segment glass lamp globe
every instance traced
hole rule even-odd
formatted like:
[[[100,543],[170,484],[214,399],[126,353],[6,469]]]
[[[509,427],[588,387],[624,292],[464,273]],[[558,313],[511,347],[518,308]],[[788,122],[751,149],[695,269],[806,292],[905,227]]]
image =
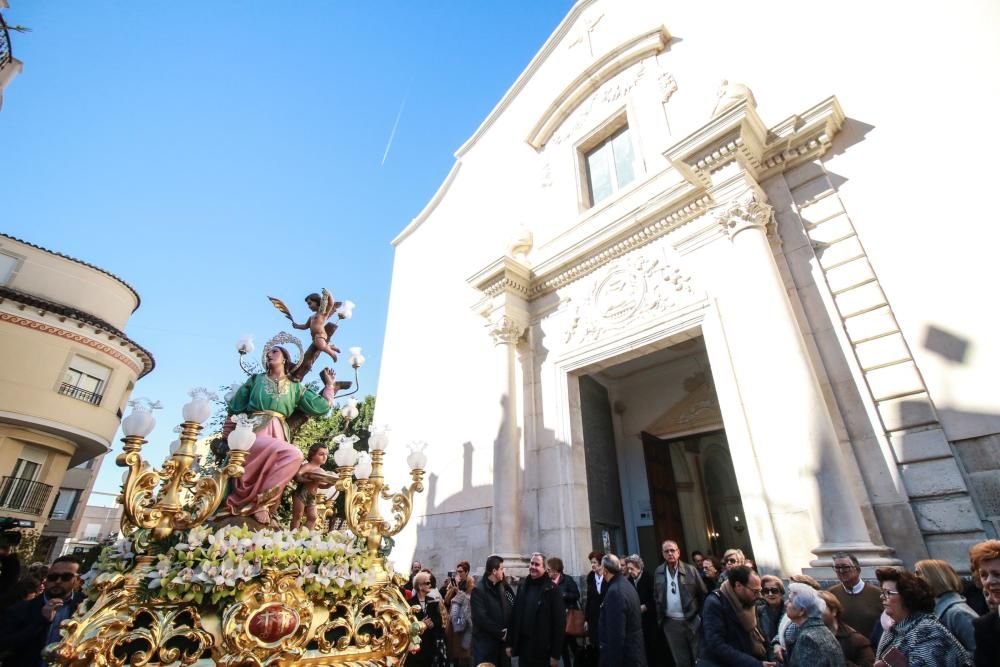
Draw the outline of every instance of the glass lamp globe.
[[[345,406],[340,411],[341,415],[348,420],[352,420],[358,417],[359,413],[357,405],[357,400],[353,398],[349,398]]]
[[[365,363],[365,357],[361,353],[361,347],[349,347],[350,353],[349,362],[352,367],[356,369],[360,368]]]
[[[156,422],[151,411],[148,406],[144,405],[138,401],[130,402],[133,410],[122,420],[122,431],[126,437],[135,436],[145,438],[154,429]]]
[[[245,451],[250,449],[256,440],[256,435],[253,429],[253,422],[247,419],[245,415],[238,415],[231,419],[237,424],[227,437],[227,442],[231,451]]]
[[[372,460],[370,454],[366,452],[359,453],[357,463],[355,469],[355,476],[359,479],[368,479],[372,472]]]
[[[388,434],[388,428],[376,428],[373,429],[369,438],[369,449],[372,451],[384,451],[388,444],[389,439]]]
[[[182,407],[182,414],[185,421],[190,422],[202,423],[210,418],[212,410],[211,400],[218,400],[215,395],[203,388],[197,388],[188,393],[193,399]]]
[[[353,443],[347,440],[341,440],[337,448],[334,453],[334,458],[335,462],[338,467],[353,467],[358,459],[358,452],[353,448]]]

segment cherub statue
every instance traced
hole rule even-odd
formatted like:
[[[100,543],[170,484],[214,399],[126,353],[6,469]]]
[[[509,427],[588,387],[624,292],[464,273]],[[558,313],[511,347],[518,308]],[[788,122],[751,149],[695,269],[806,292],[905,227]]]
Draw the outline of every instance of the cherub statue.
[[[268,297],[272,304],[291,321],[293,328],[301,330],[309,330],[312,337],[312,342],[292,375],[296,380],[300,380],[308,373],[319,354],[325,352],[336,362],[341,349],[329,342],[338,327],[336,323],[328,321],[336,313],[342,320],[345,316],[342,311],[343,302],[335,301],[327,289],[323,288],[320,294],[311,292],[304,301],[313,313],[303,324],[296,323],[288,308],[281,300],[274,297]]]
[[[310,448],[306,460],[300,467],[295,476],[298,486],[293,495],[293,511],[291,525],[293,530],[303,524],[303,514],[305,514],[305,526],[310,529],[314,529],[317,521],[316,496],[320,489],[332,487],[336,481],[336,475],[328,473],[322,467],[326,462],[328,455],[328,447],[322,443],[315,443]]]

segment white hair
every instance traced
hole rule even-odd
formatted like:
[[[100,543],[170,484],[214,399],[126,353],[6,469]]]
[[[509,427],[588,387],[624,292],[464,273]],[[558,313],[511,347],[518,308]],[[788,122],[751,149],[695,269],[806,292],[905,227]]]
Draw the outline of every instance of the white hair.
[[[788,589],[788,600],[791,605],[805,612],[808,618],[819,618],[827,609],[825,601],[819,596],[817,591],[806,584],[794,582],[789,584]]]

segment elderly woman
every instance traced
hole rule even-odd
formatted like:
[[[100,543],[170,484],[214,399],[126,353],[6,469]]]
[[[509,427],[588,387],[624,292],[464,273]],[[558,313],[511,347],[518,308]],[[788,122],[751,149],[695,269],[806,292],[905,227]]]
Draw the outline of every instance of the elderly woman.
[[[929,585],[935,598],[934,615],[958,640],[971,656],[975,654],[975,637],[972,620],[979,616],[968,604],[961,593],[963,589],[962,582],[958,575],[948,562],[941,560],[920,560],[915,567],[915,574],[925,580]]]
[[[719,575],[718,582],[720,586],[726,579],[728,570],[734,567],[741,566],[746,564],[746,556],[740,549],[732,548],[725,551],[722,558],[723,570]]]
[[[415,606],[420,606],[415,616],[420,624],[420,644],[419,649],[415,654],[411,654],[405,663],[410,667],[429,667],[432,663],[436,654],[439,650],[438,642],[444,638],[443,629],[444,624],[442,611],[443,603],[439,593],[433,586],[430,572],[422,570],[413,577],[413,590],[414,594],[410,602]]]
[[[823,622],[822,615],[827,607],[816,590],[805,584],[792,582],[789,586],[788,600],[786,604],[786,615],[798,628],[795,645],[786,661],[787,667],[845,667],[846,663],[843,652],[836,638]]]
[[[934,600],[933,592],[927,582],[911,573],[890,568],[881,568],[876,571],[876,576],[881,585],[883,608],[894,624],[883,632],[876,653],[875,667],[892,667],[898,664],[905,664],[909,667],[971,667],[972,663],[968,654],[958,640],[933,616]]]
[[[761,576],[762,598],[756,601],[756,611],[759,630],[768,644],[776,637],[780,623],[785,614],[784,586],[780,578],[772,575]]]
[[[848,667],[872,667],[875,661],[874,652],[869,639],[853,628],[842,621],[843,606],[834,594],[828,591],[820,591],[819,596],[825,603],[827,608],[822,617],[824,622],[840,643]]]

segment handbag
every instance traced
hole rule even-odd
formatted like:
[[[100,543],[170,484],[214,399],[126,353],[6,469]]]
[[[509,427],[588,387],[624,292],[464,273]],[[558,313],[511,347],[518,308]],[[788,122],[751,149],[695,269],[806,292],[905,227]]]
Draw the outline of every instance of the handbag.
[[[583,610],[578,608],[572,608],[567,610],[565,624],[565,634],[574,637],[584,637],[586,633],[584,629],[585,619]]]

